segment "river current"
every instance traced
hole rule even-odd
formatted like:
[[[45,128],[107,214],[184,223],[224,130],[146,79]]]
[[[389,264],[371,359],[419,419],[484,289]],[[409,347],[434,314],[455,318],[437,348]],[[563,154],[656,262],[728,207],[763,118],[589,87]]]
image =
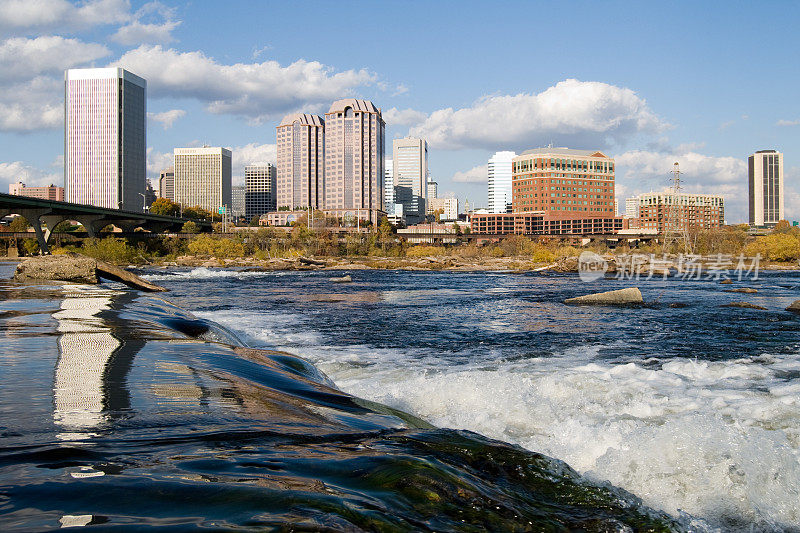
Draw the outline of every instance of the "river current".
[[[2,285],[0,383],[2,450],[0,466],[0,523],[4,529],[39,530],[65,525],[140,525],[253,528],[437,530],[593,530],[800,531],[800,317],[783,309],[800,296],[800,272],[761,273],[760,278],[725,286],[714,280],[639,280],[647,306],[625,308],[565,306],[564,298],[632,285],[631,281],[604,279],[585,284],[571,275],[449,272],[353,271],[351,284],[331,284],[332,271],[258,272],[200,268],[141,271],[144,277],[171,289],[162,299],[140,296],[113,283],[95,287],[19,287],[9,281]],[[749,301],[768,310],[720,307],[732,301]],[[756,287],[756,295],[724,292],[737,287]]]

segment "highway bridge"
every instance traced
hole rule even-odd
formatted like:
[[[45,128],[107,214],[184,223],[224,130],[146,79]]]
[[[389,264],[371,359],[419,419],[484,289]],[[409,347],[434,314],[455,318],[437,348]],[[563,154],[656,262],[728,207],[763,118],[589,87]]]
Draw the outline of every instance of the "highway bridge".
[[[33,228],[42,253],[49,253],[48,243],[56,225],[65,220],[75,220],[84,227],[89,237],[97,237],[101,229],[110,223],[126,232],[131,232],[138,228],[154,234],[165,232],[179,232],[184,224],[191,219],[121,210],[13,195],[0,193],[0,218],[12,214],[23,216]],[[194,221],[202,231],[212,231],[212,225],[210,221]]]

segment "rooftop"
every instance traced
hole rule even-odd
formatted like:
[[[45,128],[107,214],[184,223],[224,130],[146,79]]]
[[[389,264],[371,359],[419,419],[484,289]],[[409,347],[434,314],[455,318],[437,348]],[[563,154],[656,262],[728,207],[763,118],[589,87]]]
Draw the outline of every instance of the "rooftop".
[[[562,155],[576,157],[597,157],[608,158],[608,156],[597,150],[578,150],[561,147],[556,148],[552,147],[546,147],[542,148],[538,148],[525,151],[520,156],[533,155]]]
[[[367,100],[349,98],[351,99],[344,99],[333,102],[328,112],[329,113],[333,113],[344,112],[345,108],[350,107],[355,111],[363,112],[380,113],[380,111],[372,102]]]
[[[309,125],[320,126],[324,125],[324,120],[320,116],[302,113],[295,113],[284,116],[278,127],[292,125],[296,120],[302,125]]]

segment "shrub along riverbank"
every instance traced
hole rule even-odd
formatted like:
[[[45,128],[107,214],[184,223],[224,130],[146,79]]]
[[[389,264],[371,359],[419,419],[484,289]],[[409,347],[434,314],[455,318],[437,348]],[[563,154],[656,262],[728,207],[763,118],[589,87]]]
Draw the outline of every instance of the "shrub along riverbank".
[[[526,265],[550,264],[563,258],[576,256],[585,250],[614,255],[636,253],[660,256],[665,252],[660,245],[643,245],[632,249],[623,244],[611,249],[604,245],[591,244],[585,247],[572,246],[562,242],[511,235],[497,242],[484,243],[466,242],[449,245],[413,245],[393,233],[393,228],[386,223],[371,233],[349,234],[343,239],[328,231],[313,231],[300,223],[287,232],[271,228],[263,228],[256,231],[225,235],[213,234],[199,234],[189,239],[166,236],[127,240],[110,234],[100,239],[86,239],[79,243],[53,249],[53,253],[73,251],[116,264],[157,264],[170,263],[193,264],[210,260],[250,264],[302,257],[321,257],[343,259],[365,258],[382,259],[385,268],[391,268],[393,259],[397,265],[417,264],[420,258],[437,259],[434,263],[452,262],[458,264],[504,264],[499,259],[514,259]],[[797,264],[800,259],[800,229],[781,222],[770,234],[755,237],[747,235],[746,226],[734,226],[712,231],[697,232],[691,236],[695,254],[706,256],[724,255],[754,257],[758,254],[765,263]],[[29,256],[39,252],[34,238],[32,244],[21,249]],[[668,251],[676,255],[683,251],[677,248]]]

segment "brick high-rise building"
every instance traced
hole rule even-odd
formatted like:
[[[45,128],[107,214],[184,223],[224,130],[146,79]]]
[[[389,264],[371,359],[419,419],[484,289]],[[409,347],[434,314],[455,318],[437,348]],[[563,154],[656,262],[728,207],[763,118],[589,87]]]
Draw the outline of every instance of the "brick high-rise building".
[[[383,208],[385,133],[385,124],[380,111],[371,101],[355,99],[344,99],[334,102],[325,116],[325,139],[324,206],[326,211],[345,219],[351,218],[366,219],[378,224]],[[395,174],[398,163],[395,159]]]
[[[64,188],[56,186],[52,184],[46,187],[27,187],[22,181],[9,185],[9,194],[14,195],[43,199],[47,200],[64,201]]]
[[[298,113],[285,116],[277,128],[277,165],[276,200],[277,208],[288,208],[289,210],[313,208],[321,209],[325,206],[324,185],[325,123],[322,118],[316,115]]]
[[[64,175],[66,201],[74,203],[134,211],[142,211],[142,195],[146,191],[146,81],[122,68],[67,69],[65,76],[65,114]]]
[[[643,229],[654,229],[663,234],[670,218],[670,210],[673,204],[678,211],[676,218],[678,222],[678,230],[687,225],[689,230],[719,228],[724,225],[724,198],[719,195],[708,195],[681,193],[677,197],[671,192],[640,194],[638,198],[638,209],[639,227]]]
[[[564,148],[541,148],[526,151],[512,159],[512,204],[514,213],[543,212],[549,215],[567,217],[614,217],[615,181],[615,164],[613,159],[598,151],[575,150]]]

